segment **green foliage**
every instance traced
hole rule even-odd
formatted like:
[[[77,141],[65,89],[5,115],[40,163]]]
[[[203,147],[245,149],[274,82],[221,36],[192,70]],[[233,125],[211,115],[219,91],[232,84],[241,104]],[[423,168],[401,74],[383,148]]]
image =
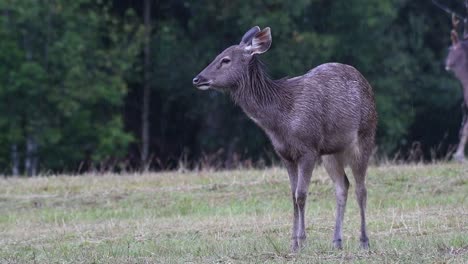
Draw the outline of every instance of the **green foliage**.
[[[183,155],[196,162],[209,153],[218,153],[220,160],[251,159],[271,159],[272,150],[264,133],[245,117],[226,95],[214,92],[201,92],[191,87],[191,79],[225,48],[238,42],[245,31],[254,25],[272,27],[273,45],[262,57],[274,78],[300,75],[322,63],[336,61],[353,65],[369,80],[375,91],[379,115],[378,144],[380,153],[390,155],[400,149],[410,147],[413,141],[421,141],[426,151],[437,145],[448,135],[446,145],[454,143],[457,138],[460,98],[457,81],[442,69],[443,61],[449,42],[450,19],[426,0],[341,0],[337,1],[301,0],[292,3],[276,0],[254,1],[152,1],[151,54],[151,78],[150,149],[154,164],[172,167]],[[32,138],[38,145],[37,155],[42,169],[75,170],[81,162],[99,163],[107,160],[139,156],[139,136],[141,132],[141,90],[143,86],[142,4],[119,0],[77,0],[66,4],[62,1],[22,1],[0,0],[0,164],[7,172],[11,164],[11,147],[18,146],[21,161],[25,158],[26,141]]]
[[[109,7],[105,5],[86,0],[79,0],[65,5],[60,1],[41,2],[33,1],[22,1],[14,4],[7,1],[2,1],[3,10],[8,10],[8,14],[2,17],[1,35],[5,36],[6,42],[1,44],[0,71],[1,75],[0,96],[2,115],[1,129],[6,135],[1,138],[0,145],[7,150],[12,142],[24,147],[26,137],[31,136],[36,140],[40,162],[44,168],[56,170],[76,167],[80,162],[92,159],[125,156],[126,147],[132,140],[131,136],[123,131],[120,111],[127,91],[127,85],[123,77],[135,60],[138,51],[139,41],[129,37],[130,31],[138,31],[138,25],[126,25],[110,16]]]

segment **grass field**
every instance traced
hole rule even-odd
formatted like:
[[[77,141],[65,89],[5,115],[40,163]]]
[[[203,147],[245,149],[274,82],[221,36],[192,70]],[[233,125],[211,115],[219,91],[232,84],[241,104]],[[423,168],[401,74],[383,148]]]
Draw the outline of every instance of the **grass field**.
[[[334,222],[335,203],[332,183],[321,167],[315,170],[307,204],[308,244],[300,253],[294,255],[289,253],[292,208],[286,171],[279,168],[264,170],[244,170],[220,172],[166,173],[113,175],[63,176],[0,179],[0,263],[233,263],[242,262],[269,263],[273,262],[322,263],[354,262],[359,263],[468,263],[468,166],[450,163],[434,165],[379,166],[370,169],[368,179],[368,226],[371,245],[370,252],[358,249],[359,221],[352,180],[344,228],[344,248],[341,252],[330,248]]]

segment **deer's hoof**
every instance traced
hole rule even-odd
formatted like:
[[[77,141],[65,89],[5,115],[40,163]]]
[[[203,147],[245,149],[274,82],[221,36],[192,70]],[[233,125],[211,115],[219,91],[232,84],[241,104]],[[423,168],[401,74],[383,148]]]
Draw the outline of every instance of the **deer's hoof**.
[[[342,240],[340,239],[335,240],[333,241],[333,245],[334,249],[341,250],[342,248]]]
[[[365,239],[361,239],[360,242],[360,248],[364,250],[369,250],[369,240],[367,239],[363,240]]]
[[[297,253],[299,250],[299,244],[297,240],[292,240],[290,249],[292,253]]]
[[[458,162],[462,162],[461,163],[465,162],[465,158],[463,153],[456,153],[453,155],[453,159]]]
[[[294,253],[298,252],[300,250],[305,247],[306,243],[306,237],[305,236],[301,237],[293,238],[291,241],[291,251]]]

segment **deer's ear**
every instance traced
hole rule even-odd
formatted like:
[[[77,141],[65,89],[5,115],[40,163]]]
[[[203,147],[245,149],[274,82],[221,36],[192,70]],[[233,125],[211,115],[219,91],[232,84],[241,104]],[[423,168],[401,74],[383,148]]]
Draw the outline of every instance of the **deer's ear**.
[[[253,27],[245,33],[241,40],[240,44],[250,44],[251,42],[253,37],[259,32],[260,32],[260,28],[258,26],[254,26],[256,27]]]
[[[248,51],[250,51],[251,55],[256,54],[261,54],[267,51],[270,47],[272,42],[271,31],[269,27],[265,28],[256,34],[255,35],[252,39],[251,43],[244,48]]]

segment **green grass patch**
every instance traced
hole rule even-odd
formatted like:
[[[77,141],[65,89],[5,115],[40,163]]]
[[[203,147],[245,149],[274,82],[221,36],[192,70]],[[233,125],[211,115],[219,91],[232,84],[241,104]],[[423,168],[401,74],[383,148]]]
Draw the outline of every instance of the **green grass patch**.
[[[0,180],[0,263],[220,263],[257,262],[338,263],[346,262],[363,263],[468,263],[468,168],[458,163],[426,165],[382,166],[370,168],[368,179],[368,224],[371,246],[370,252],[358,249],[359,220],[352,179],[344,228],[344,247],[342,251],[332,250],[331,243],[334,222],[335,202],[332,182],[321,167],[315,170],[309,193],[307,208],[307,222],[308,244],[299,254],[289,254],[292,207],[288,179],[285,169],[223,171],[217,172],[122,174],[41,177],[35,178],[9,178]]]

